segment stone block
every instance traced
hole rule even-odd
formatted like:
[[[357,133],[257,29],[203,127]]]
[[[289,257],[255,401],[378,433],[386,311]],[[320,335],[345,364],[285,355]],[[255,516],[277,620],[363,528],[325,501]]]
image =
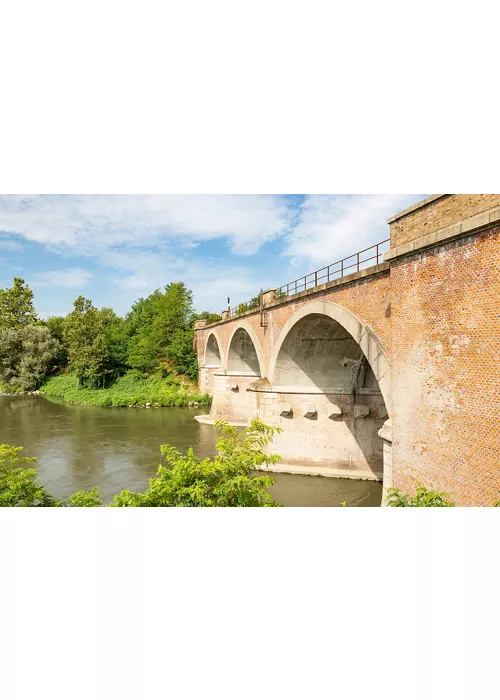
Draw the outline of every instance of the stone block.
[[[335,418],[342,414],[342,410],[339,406],[335,404],[331,404],[327,409],[327,412],[328,418]]]
[[[368,406],[360,405],[355,405],[354,408],[353,414],[355,419],[360,418],[364,418],[368,416],[370,412],[370,410]]]

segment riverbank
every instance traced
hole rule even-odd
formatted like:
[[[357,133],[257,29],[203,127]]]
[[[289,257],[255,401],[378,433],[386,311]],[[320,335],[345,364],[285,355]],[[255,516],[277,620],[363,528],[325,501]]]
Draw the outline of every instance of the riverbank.
[[[202,395],[192,390],[175,377],[163,378],[159,376],[153,376],[141,378],[131,374],[126,374],[104,389],[87,389],[79,388],[77,377],[70,375],[62,375],[51,377],[40,388],[40,393],[45,396],[61,399],[69,404],[108,407],[172,407],[209,406],[212,399],[207,395]]]

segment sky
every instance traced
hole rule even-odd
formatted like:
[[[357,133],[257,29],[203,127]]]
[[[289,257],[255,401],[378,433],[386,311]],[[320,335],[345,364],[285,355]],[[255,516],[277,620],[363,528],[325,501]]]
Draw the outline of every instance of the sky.
[[[120,315],[124,315],[136,300],[171,282],[182,281],[193,291],[196,310],[219,312],[226,308],[228,295],[233,305],[252,298],[262,289],[276,287],[390,237],[386,219],[429,195],[253,195],[0,195],[0,288],[10,287],[14,276],[22,277],[34,291],[36,310],[42,318],[71,312],[74,299],[81,294],[92,300],[97,307],[110,306]]]

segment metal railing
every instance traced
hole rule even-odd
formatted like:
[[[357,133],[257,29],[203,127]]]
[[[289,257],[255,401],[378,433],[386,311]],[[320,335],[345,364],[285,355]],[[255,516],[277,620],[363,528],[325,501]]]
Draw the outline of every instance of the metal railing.
[[[374,265],[378,265],[382,260],[383,255],[388,248],[383,247],[390,243],[389,238],[370,247],[320,269],[305,276],[281,286],[276,291],[276,299],[279,300],[306,290],[314,288]]]
[[[276,289],[276,301],[303,291],[309,290],[374,265],[378,265],[382,261],[383,255],[389,248],[390,238],[385,240],[345,258],[286,284]],[[248,311],[261,309],[261,294],[248,301],[241,303],[234,307],[229,309],[229,317],[231,318],[242,315]]]
[[[261,303],[261,296],[260,294],[255,297],[247,302],[241,303],[234,307],[229,309],[229,317],[231,318],[242,315],[248,311],[252,310],[256,310],[260,309]]]

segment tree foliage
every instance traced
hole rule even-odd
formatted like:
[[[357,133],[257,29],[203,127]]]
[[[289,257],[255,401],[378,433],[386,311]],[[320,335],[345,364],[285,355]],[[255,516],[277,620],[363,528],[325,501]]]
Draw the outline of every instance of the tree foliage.
[[[109,314],[104,313],[93,306],[92,301],[80,295],[74,302],[74,309],[65,319],[63,334],[68,347],[68,369],[77,376],[80,386],[88,388],[98,388],[104,386],[112,371],[108,332],[109,322]]]
[[[47,327],[38,325],[30,325],[19,328],[0,328],[0,381],[14,388],[28,390],[37,388],[51,368],[60,351],[60,344],[51,334]]]
[[[126,318],[130,338],[128,353],[128,366],[146,373],[157,371],[163,367],[171,368],[183,373],[193,379],[196,378],[197,368],[196,357],[193,350],[193,322],[194,318],[192,293],[181,281],[165,285],[164,291],[156,290],[145,299],[141,298],[133,306]]]
[[[27,326],[36,322],[37,318],[33,303],[33,293],[23,279],[18,277],[14,277],[12,288],[0,289],[0,328],[17,329]]]
[[[47,330],[55,342],[49,370],[67,370],[78,378],[78,387],[93,390],[106,387],[113,381],[133,370],[145,377],[157,374],[164,378],[182,375],[196,382],[198,369],[196,353],[193,346],[195,319],[205,318],[211,322],[220,321],[220,316],[206,312],[196,315],[193,310],[192,292],[181,282],[171,283],[136,302],[125,318],[120,318],[110,307],[96,308],[90,299],[80,296],[75,300],[72,311],[65,317],[55,316],[43,321],[37,321],[33,305],[33,293],[21,278],[16,277],[10,289],[0,290],[0,329],[18,331],[36,325]],[[17,374],[12,369],[17,364],[22,340],[13,341],[14,336],[4,336],[4,345],[8,354],[6,365],[12,375]],[[34,386],[33,382],[26,383],[24,377],[21,383],[26,388]],[[39,340],[46,336],[40,335]]]

